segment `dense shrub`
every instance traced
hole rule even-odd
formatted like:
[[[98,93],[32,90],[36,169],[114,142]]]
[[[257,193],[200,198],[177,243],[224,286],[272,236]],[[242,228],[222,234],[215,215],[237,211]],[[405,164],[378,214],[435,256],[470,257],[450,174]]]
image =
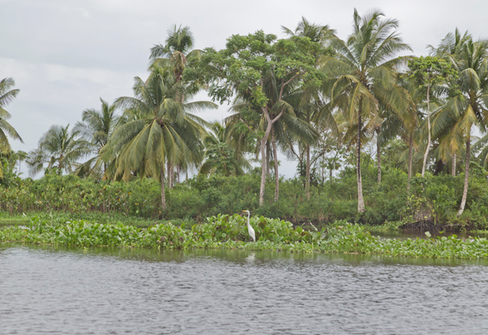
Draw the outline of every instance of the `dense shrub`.
[[[407,177],[405,173],[395,168],[387,167],[383,170],[382,183],[378,186],[376,167],[365,165],[363,174],[366,211],[359,217],[357,213],[356,185],[356,174],[354,168],[345,168],[339,176],[320,185],[311,187],[310,201],[306,196],[302,181],[298,179],[280,180],[280,199],[274,203],[274,183],[271,179],[267,181],[264,206],[259,207],[258,200],[260,177],[256,173],[239,177],[223,177],[215,176],[194,178],[177,185],[170,190],[166,187],[168,208],[161,212],[160,183],[153,179],[135,179],[129,182],[97,182],[72,176],[48,175],[38,180],[27,179],[9,187],[0,186],[0,210],[10,213],[63,211],[70,213],[118,213],[122,215],[156,219],[179,219],[203,222],[210,216],[239,213],[242,209],[248,209],[255,215],[289,220],[294,223],[312,222],[321,223],[345,220],[376,225],[394,221],[431,220],[435,223],[469,225],[479,228],[488,228],[488,183],[485,170],[475,164],[471,176],[465,213],[459,219],[456,215],[462,194],[464,174],[453,177],[449,175],[434,176],[428,172],[425,177],[417,176],[412,178],[410,194],[406,193]]]

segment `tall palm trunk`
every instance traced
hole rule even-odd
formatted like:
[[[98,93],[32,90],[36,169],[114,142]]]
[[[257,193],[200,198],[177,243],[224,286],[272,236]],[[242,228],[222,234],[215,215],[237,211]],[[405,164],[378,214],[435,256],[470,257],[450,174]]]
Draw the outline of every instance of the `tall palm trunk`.
[[[456,176],[456,154],[454,153],[452,157],[451,174],[452,176]]]
[[[279,181],[278,164],[277,153],[276,142],[274,134],[274,130],[271,130],[272,142],[272,146],[274,159],[275,179],[275,191],[274,200],[275,202],[278,200],[279,196]]]
[[[358,129],[356,149],[357,159],[357,176],[358,198],[358,211],[359,213],[363,213],[365,211],[365,207],[364,202],[362,191],[361,165],[361,109],[362,111],[361,105],[362,101],[359,102],[358,121]]]
[[[310,200],[310,145],[307,144],[306,147],[306,195],[308,200]]]
[[[412,160],[413,142],[413,130],[410,134],[409,141],[408,164],[408,174],[407,189],[407,193],[409,192],[410,188],[410,184],[412,172]]]
[[[469,127],[466,145],[466,158],[465,173],[465,177],[463,193],[462,199],[459,211],[458,210],[457,216],[458,216],[462,215],[465,207],[467,196],[468,189],[469,175],[470,154],[470,135],[471,127]]]
[[[377,165],[378,175],[377,177],[378,185],[381,184],[381,157],[380,146],[380,142],[379,138],[380,130],[379,128],[376,128],[377,138],[377,143],[376,141],[377,147]]]
[[[168,185],[169,189],[172,189],[173,187],[173,165],[168,160],[167,164],[168,178]]]
[[[430,85],[428,85],[427,88],[427,111],[428,131],[428,141],[426,150],[424,154],[422,172],[422,177],[424,177],[425,173],[427,159],[429,152],[431,144],[431,132],[430,113],[430,101],[429,97],[430,93]]]
[[[162,208],[163,212],[166,208],[165,190],[164,183],[164,171],[162,168],[160,172],[161,190],[161,194]]]

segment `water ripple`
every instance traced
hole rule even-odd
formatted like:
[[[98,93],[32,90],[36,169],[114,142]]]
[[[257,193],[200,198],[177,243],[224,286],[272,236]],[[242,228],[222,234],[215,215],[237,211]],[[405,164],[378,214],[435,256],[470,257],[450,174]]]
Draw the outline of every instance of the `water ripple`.
[[[387,260],[377,257],[321,255],[305,255],[233,251],[159,252],[116,249],[82,250],[52,249],[16,246],[12,247],[0,247],[0,334],[225,334],[234,333],[269,334],[486,334],[488,330],[487,312],[488,267],[486,262],[465,262],[402,260]]]

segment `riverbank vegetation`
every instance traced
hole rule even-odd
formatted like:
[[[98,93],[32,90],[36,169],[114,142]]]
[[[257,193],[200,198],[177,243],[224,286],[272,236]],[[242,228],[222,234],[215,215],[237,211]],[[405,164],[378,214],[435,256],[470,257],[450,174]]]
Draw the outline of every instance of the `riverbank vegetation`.
[[[294,30],[283,27],[286,39],[260,31],[244,36],[232,35],[223,50],[194,50],[190,27],[171,27],[165,42],[151,48],[148,78],[135,77],[132,97],[121,97],[110,103],[102,99],[100,109],[86,108],[75,127],[54,125],[40,138],[38,148],[28,153],[11,151],[8,138],[21,140],[19,134],[5,120],[11,116],[4,108],[19,92],[11,78],[0,81],[0,209],[10,215],[41,213],[67,213],[81,220],[102,214],[149,222],[153,220],[184,220],[203,224],[208,217],[233,214],[247,208],[255,215],[301,223],[327,224],[340,220],[372,225],[406,226],[423,229],[488,229],[487,137],[476,138],[475,133],[485,133],[488,122],[488,41],[455,30],[430,49],[428,57],[414,57],[398,33],[399,23],[376,10],[362,16],[354,10],[353,31],[347,40],[341,40],[330,26],[311,23],[303,18]],[[218,107],[215,103],[230,103],[229,116],[221,123],[210,123],[198,117],[195,112]],[[279,175],[279,151],[297,162],[296,178],[286,180]],[[32,174],[45,173],[39,180],[21,179],[17,165],[26,161]],[[194,101],[193,97],[204,88],[212,101]]]
[[[461,217],[457,217],[457,206],[462,198],[463,176],[437,175],[427,173],[425,177],[418,176],[411,179],[411,188],[409,193],[404,192],[408,179],[407,173],[386,163],[381,186],[377,184],[375,162],[366,158],[362,172],[367,207],[364,213],[358,214],[356,210],[357,200],[355,196],[356,184],[356,174],[353,167],[345,168],[338,177],[323,182],[315,181],[309,188],[311,198],[307,200],[307,190],[302,179],[281,180],[281,195],[279,201],[273,201],[274,192],[271,186],[265,194],[265,205],[259,206],[260,175],[258,171],[237,177],[214,176],[210,177],[196,177],[177,184],[167,192],[167,209],[161,210],[160,183],[153,179],[137,179],[127,182],[96,181],[69,175],[49,175],[37,180],[19,180],[15,187],[0,187],[0,209],[7,215],[52,213],[57,216],[64,212],[64,219],[79,219],[108,223],[121,222],[125,223],[138,222],[147,224],[155,220],[181,220],[193,222],[205,222],[207,217],[223,214],[232,215],[248,208],[253,215],[285,219],[297,224],[309,222],[319,225],[345,220],[376,226],[393,222],[397,227],[400,220],[403,225],[421,222],[430,225],[424,229],[432,231],[432,225],[442,225],[439,230],[446,230],[445,225],[451,226],[452,230],[486,229],[488,225],[488,183],[485,170],[481,167],[473,164],[467,201],[468,207]],[[275,182],[269,177],[268,186]]]
[[[89,247],[96,246],[112,246],[169,249],[214,248],[303,252],[310,253],[317,252],[375,254],[398,257],[453,258],[469,259],[488,258],[488,239],[481,238],[458,239],[455,235],[448,237],[444,236],[436,238],[399,240],[374,237],[361,226],[343,221],[339,221],[319,230],[312,225],[308,230],[298,227],[294,227],[292,223],[277,219],[269,219],[262,217],[251,217],[250,222],[255,229],[257,241],[252,243],[247,232],[246,219],[238,215],[220,215],[209,218],[207,222],[187,227],[183,224],[176,226],[171,223],[159,224],[146,228],[138,228],[130,225],[89,223],[84,221],[73,221],[61,223],[34,218],[28,226],[11,226],[0,230],[0,242],[9,243],[26,243]]]

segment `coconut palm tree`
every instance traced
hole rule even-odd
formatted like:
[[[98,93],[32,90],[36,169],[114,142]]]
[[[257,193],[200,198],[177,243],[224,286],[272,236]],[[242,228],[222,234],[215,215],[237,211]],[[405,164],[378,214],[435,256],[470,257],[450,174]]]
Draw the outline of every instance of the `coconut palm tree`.
[[[183,72],[189,60],[196,58],[201,54],[201,50],[190,50],[193,47],[194,39],[189,26],[185,26],[185,27],[173,25],[167,31],[168,36],[164,45],[160,44],[155,45],[151,50],[151,56],[152,64],[156,64],[161,67],[170,66],[174,72],[176,83],[178,83],[182,78]]]
[[[466,151],[465,166],[465,178],[462,199],[458,213],[458,217],[463,213],[466,203],[468,187],[471,149],[471,134],[473,126],[479,125],[482,132],[486,131],[488,107],[488,40],[473,41],[471,36],[467,33],[461,39],[457,29],[454,35],[450,34],[443,41],[437,51],[452,64],[453,69],[457,71],[459,77],[454,82],[454,89],[451,93],[445,105],[441,107],[437,113],[433,127],[434,132],[450,131],[456,134],[449,137],[452,144],[459,136],[464,139]],[[455,50],[453,54],[443,51],[445,50]]]
[[[40,139],[38,148],[30,152],[27,162],[30,166],[31,175],[34,175],[43,169],[47,162],[47,171],[54,171],[58,174],[64,173],[72,173],[79,164],[77,160],[86,156],[92,151],[91,143],[82,139],[80,132],[74,129],[69,132],[69,124],[66,126],[53,125],[49,129]]]
[[[189,26],[185,26],[185,27],[173,25],[167,31],[168,36],[164,45],[160,44],[155,45],[151,50],[151,66],[156,65],[160,67],[167,67],[173,70],[176,84],[180,83],[185,68],[189,62],[199,58],[202,52],[203,51],[197,49],[191,50],[194,43],[194,39]],[[167,170],[168,168],[169,187],[172,188],[174,180],[174,167],[169,160]],[[200,87],[194,83],[185,83],[187,93],[193,94],[199,91]],[[185,98],[183,95],[175,97],[177,101],[183,103]],[[177,165],[177,175],[179,179],[179,173],[181,166]]]
[[[115,177],[120,176],[127,181],[135,172],[142,178],[148,176],[160,179],[161,183],[161,198],[163,211],[166,207],[164,183],[165,165],[168,161],[174,164],[193,163],[200,162],[204,153],[202,140],[206,132],[203,126],[207,124],[204,120],[190,113],[207,108],[217,108],[215,104],[204,101],[185,103],[177,101],[177,97],[185,95],[184,86],[176,83],[175,77],[170,69],[153,66],[149,77],[146,82],[136,76],[133,90],[136,97],[120,97],[115,103],[117,107],[127,108],[138,111],[140,118],[128,122],[116,129],[106,146],[102,149],[101,158],[105,161],[115,160]]]
[[[74,129],[80,132],[80,135],[87,141],[91,142],[95,150],[95,156],[78,168],[77,173],[85,170],[90,174],[102,163],[99,157],[100,151],[107,143],[114,130],[119,125],[120,117],[115,115],[116,108],[115,104],[110,105],[109,103],[100,98],[101,104],[101,110],[91,109],[87,109],[82,112],[82,122],[77,123]],[[107,163],[103,161],[103,169],[102,174],[104,174],[107,168]],[[95,163],[93,167],[91,165]]]
[[[302,19],[297,25],[294,31],[282,25],[282,30],[289,36],[295,36],[308,37],[311,41],[320,43],[324,46],[327,47],[331,38],[335,37],[335,30],[326,25],[315,24],[310,22],[303,16]]]
[[[11,118],[11,114],[5,109],[6,105],[7,105],[16,97],[20,90],[18,89],[12,89],[15,84],[14,80],[11,78],[5,78],[0,81],[0,146],[3,151],[10,151],[10,144],[8,140],[8,136],[12,138],[21,141],[23,144],[23,140],[13,126],[11,126],[7,120]]]
[[[335,36],[335,30],[331,29],[328,25],[322,25],[311,23],[303,16],[302,19],[297,25],[294,31],[286,27],[282,26],[283,31],[289,36],[295,36],[308,37],[311,41],[321,43],[325,48],[329,48],[331,39]],[[303,91],[299,90],[299,98],[296,104],[295,109],[298,117],[310,124],[314,117],[314,113],[321,110],[323,102],[319,94],[320,90],[316,88]],[[304,147],[306,154],[305,183],[307,198],[310,199],[310,178],[311,158],[310,153],[311,147],[311,143],[306,143]],[[324,53],[331,50],[324,49]],[[322,55],[315,55],[317,58]],[[295,92],[296,97],[298,92]]]
[[[204,142],[206,148],[205,155],[205,160],[200,169],[199,173],[203,175],[215,174],[219,174],[227,176],[234,175],[234,176],[243,175],[245,170],[249,169],[251,167],[249,163],[245,158],[242,151],[236,150],[233,148],[230,129],[232,127],[225,127],[218,122],[215,122],[210,125],[211,132],[205,137]]]
[[[355,8],[353,18],[353,32],[346,41],[336,38],[332,38],[331,45],[337,53],[333,56],[324,56],[321,61],[322,69],[332,78],[325,87],[330,91],[331,104],[346,114],[351,124],[357,124],[356,142],[358,198],[358,213],[364,212],[365,208],[362,190],[361,167],[361,133],[364,121],[369,119],[377,112],[380,102],[392,110],[402,110],[404,102],[396,84],[396,67],[405,62],[405,58],[395,57],[398,52],[411,50],[410,46],[404,43],[396,31],[399,22],[394,19],[384,19],[384,14],[376,10],[363,16],[359,15]]]

